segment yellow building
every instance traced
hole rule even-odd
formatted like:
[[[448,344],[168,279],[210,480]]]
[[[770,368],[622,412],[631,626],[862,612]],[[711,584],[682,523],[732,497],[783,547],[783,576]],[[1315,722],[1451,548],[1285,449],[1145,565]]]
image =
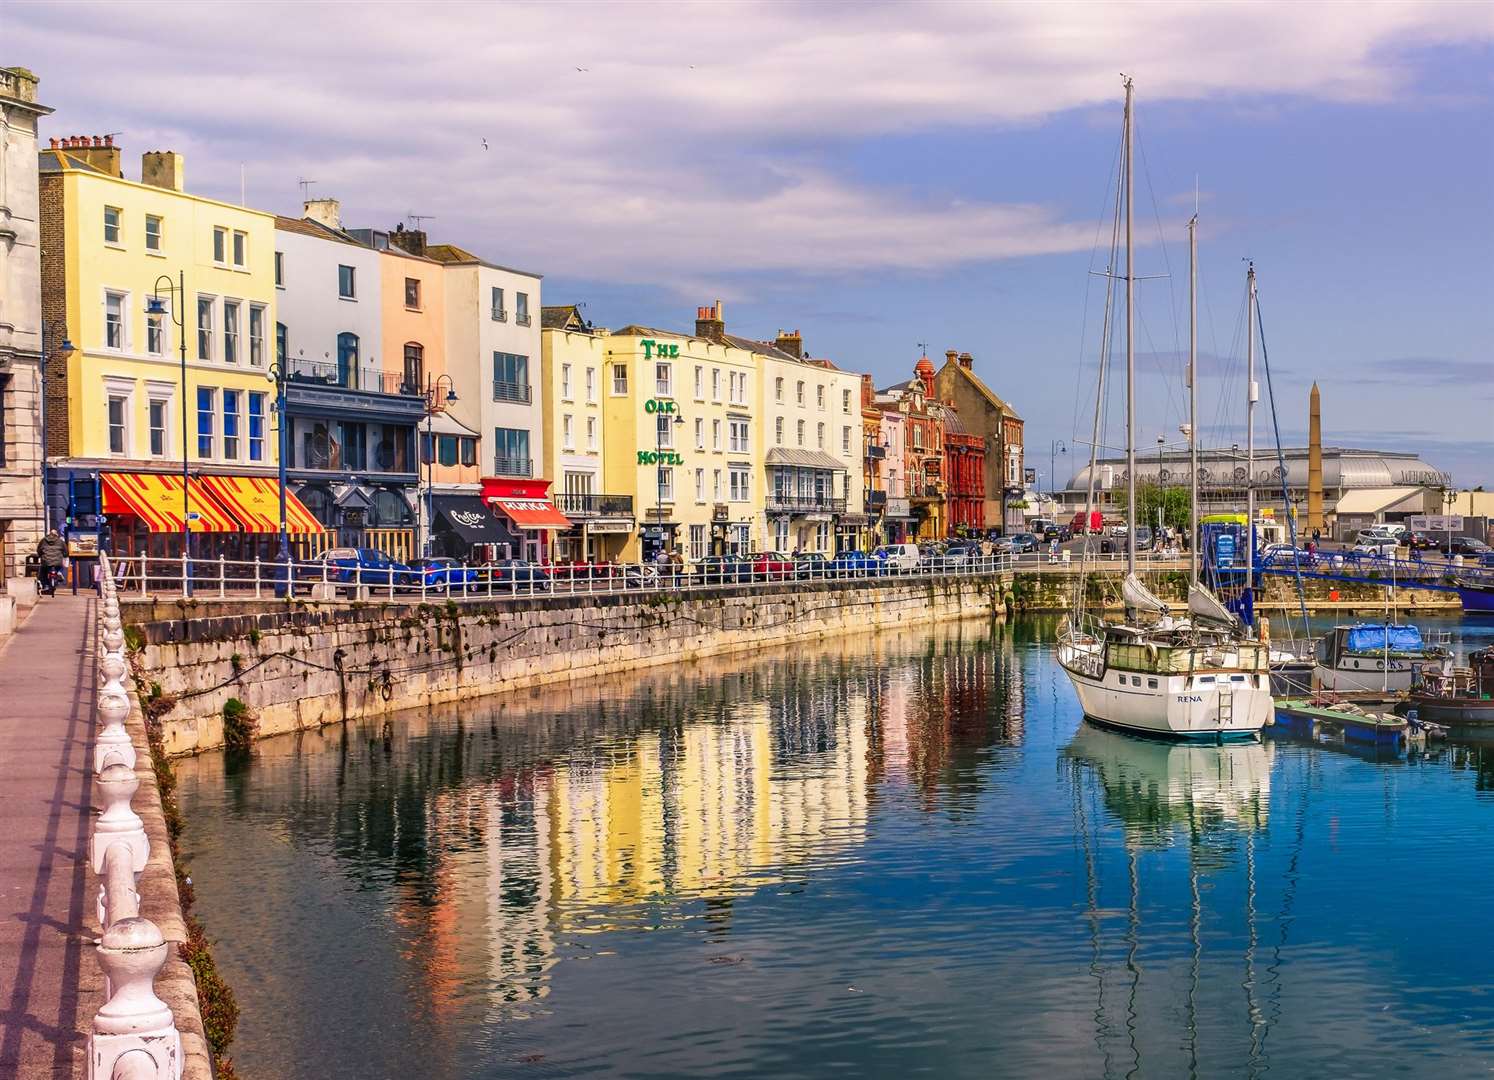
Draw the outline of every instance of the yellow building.
[[[142,476],[135,493],[156,496],[157,510],[171,512],[170,485],[179,501],[184,446],[193,476],[272,477],[277,465],[273,385],[269,378],[276,315],[275,216],[185,192],[182,156],[171,152],[146,153],[138,182],[122,176],[119,149],[106,139],[71,138],[40,154],[44,307],[49,321],[63,321],[75,352],[49,356],[48,441],[54,480],[73,525],[102,524],[101,515],[110,514],[116,552],[142,549],[153,532],[169,539],[173,529],[109,479],[115,475]],[[187,512],[193,532],[220,531],[223,508],[240,527],[224,534],[261,531],[267,493],[243,514],[207,494]],[[160,312],[149,311],[153,296],[161,298]],[[180,355],[185,335],[185,387]]]

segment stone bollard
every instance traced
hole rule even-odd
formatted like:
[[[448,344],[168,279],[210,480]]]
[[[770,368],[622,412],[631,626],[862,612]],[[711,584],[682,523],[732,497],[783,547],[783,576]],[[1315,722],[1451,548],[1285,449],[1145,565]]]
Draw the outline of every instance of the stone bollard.
[[[133,769],[138,758],[132,739],[123,724],[130,712],[129,699],[123,690],[112,691],[107,689],[100,692],[97,707],[98,716],[103,725],[95,738],[94,768],[95,774],[102,774],[110,756]]]
[[[96,782],[106,806],[95,824],[94,834],[90,837],[90,863],[95,874],[103,876],[105,868],[105,854],[112,843],[124,843],[130,847],[132,872],[138,874],[143,871],[148,857],[149,845],[141,819],[129,804],[140,784],[132,768],[119,761],[105,766],[97,775]]]
[[[183,1069],[182,1043],[169,1007],[153,993],[153,980],[168,958],[168,947],[159,927],[145,918],[124,918],[106,930],[98,948],[98,959],[113,992],[95,1016],[89,1042],[89,1080],[112,1080],[116,1077],[148,1076],[161,1080],[180,1080]],[[143,1069],[149,1063],[153,1071]]]
[[[101,637],[105,651],[112,652],[123,652],[125,642],[122,630],[111,630],[105,629]]]
[[[105,652],[99,659],[99,670],[102,691],[123,694],[127,693],[124,680],[127,669],[126,661],[121,653]]]

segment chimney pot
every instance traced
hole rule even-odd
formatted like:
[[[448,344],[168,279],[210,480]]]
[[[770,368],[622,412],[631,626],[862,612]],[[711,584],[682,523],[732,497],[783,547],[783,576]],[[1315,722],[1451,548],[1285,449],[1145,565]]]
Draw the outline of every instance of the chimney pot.
[[[180,192],[184,190],[184,157],[173,150],[147,152],[142,155],[141,176],[142,183],[164,189]]]
[[[725,333],[724,322],[722,316],[722,302],[718,299],[713,306],[703,306],[697,308],[697,314],[695,335],[700,338],[719,342],[723,340]]]
[[[50,142],[50,148],[54,150],[59,148],[59,140],[55,137],[51,137]]]

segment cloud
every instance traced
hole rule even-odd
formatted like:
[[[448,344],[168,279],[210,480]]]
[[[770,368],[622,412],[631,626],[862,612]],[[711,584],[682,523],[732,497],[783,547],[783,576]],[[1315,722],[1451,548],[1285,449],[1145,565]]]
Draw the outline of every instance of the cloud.
[[[131,5],[9,5],[7,51],[40,72],[43,98],[60,109],[44,130],[60,134],[123,130],[128,152],[169,146],[187,152],[192,188],[236,198],[242,160],[255,204],[295,212],[298,177],[316,179],[315,193],[340,196],[353,223],[387,226],[411,211],[434,216],[433,232],[499,260],[578,277],[676,285],[720,277],[724,269],[818,275],[935,270],[991,260],[1089,249],[1094,222],[1071,220],[1069,208],[1004,198],[997,175],[978,199],[938,199],[873,183],[836,168],[836,150],[852,139],[944,130],[984,133],[1098,107],[1116,119],[1120,67],[1136,75],[1142,104],[1243,98],[1266,106],[1283,98],[1378,104],[1404,98],[1416,88],[1415,49],[1494,38],[1494,22],[1486,5],[1390,3],[1339,8],[1297,4],[1004,4],[425,5],[418,9],[310,4],[196,4],[186,18],[145,18]]]

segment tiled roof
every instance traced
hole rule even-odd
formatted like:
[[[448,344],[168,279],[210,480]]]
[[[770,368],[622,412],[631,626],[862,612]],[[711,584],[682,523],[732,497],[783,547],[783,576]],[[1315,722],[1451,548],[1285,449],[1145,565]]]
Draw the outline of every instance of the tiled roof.
[[[551,329],[587,329],[585,321],[580,315],[578,305],[567,305],[541,306],[541,327]]]
[[[46,149],[39,151],[39,172],[60,172],[72,170],[91,172],[108,176],[104,171],[73,155],[68,154],[61,150]]]
[[[303,218],[299,219],[276,215],[275,226],[277,230],[359,246],[364,246],[347,233],[311,219]]]
[[[437,262],[450,265],[479,265],[541,280],[544,276],[538,273],[493,263],[466,249],[454,244],[426,244],[425,257]]]

